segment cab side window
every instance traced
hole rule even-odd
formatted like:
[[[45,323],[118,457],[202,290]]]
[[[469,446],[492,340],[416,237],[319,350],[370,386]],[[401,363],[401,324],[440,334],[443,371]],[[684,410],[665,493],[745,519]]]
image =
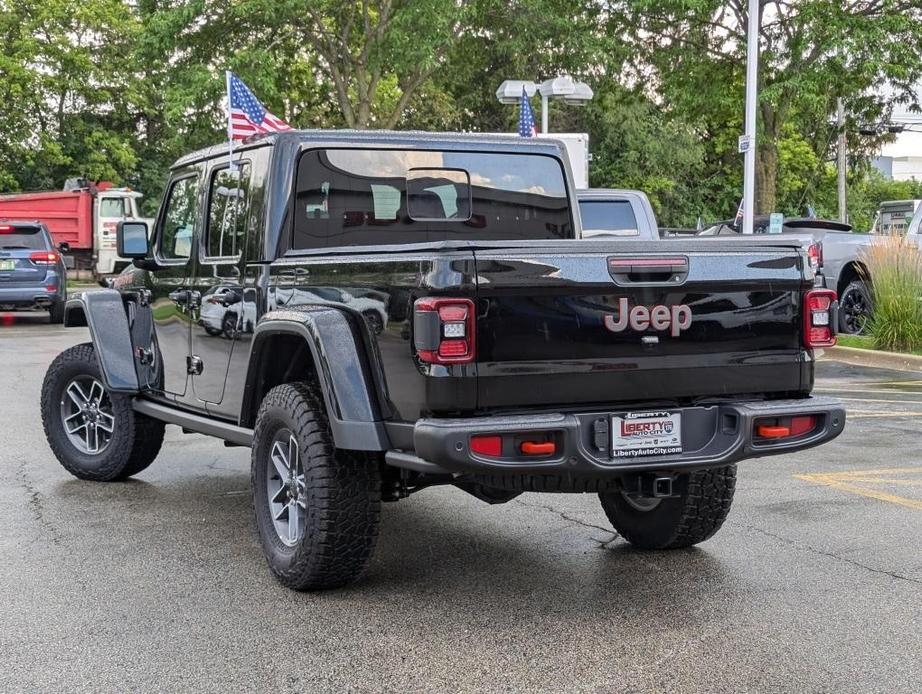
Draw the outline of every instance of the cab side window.
[[[239,164],[232,170],[226,167],[215,171],[212,177],[209,194],[207,225],[205,234],[204,253],[207,258],[219,258],[236,257],[241,254],[246,239],[249,197],[250,167],[248,161]]]
[[[198,180],[196,176],[190,176],[176,181],[172,184],[166,204],[166,209],[160,234],[159,253],[162,258],[167,260],[188,259],[191,255],[193,231],[195,222],[198,187]]]

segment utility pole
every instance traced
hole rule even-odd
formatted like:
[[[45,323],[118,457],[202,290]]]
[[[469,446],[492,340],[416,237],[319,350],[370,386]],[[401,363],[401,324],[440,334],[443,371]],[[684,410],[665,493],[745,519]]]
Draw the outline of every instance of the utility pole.
[[[745,134],[740,143],[740,149],[745,152],[744,172],[743,219],[743,234],[753,234],[754,228],[753,220],[755,208],[755,171],[757,146],[756,135],[758,62],[760,11],[760,0],[750,0],[747,33],[747,67],[745,107]]]
[[[838,212],[839,221],[847,224],[846,179],[846,149],[845,114],[843,98],[839,97],[837,100],[837,128],[838,132],[837,143],[837,178]]]

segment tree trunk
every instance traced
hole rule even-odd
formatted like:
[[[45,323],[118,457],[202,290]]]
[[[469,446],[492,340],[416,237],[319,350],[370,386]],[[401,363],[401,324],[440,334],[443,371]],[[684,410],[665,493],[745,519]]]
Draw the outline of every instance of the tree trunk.
[[[777,200],[777,184],[779,160],[777,145],[778,140],[779,120],[775,111],[771,104],[763,102],[760,106],[763,127],[762,134],[762,141],[757,149],[756,162],[756,202],[754,214],[767,214],[775,211]]]

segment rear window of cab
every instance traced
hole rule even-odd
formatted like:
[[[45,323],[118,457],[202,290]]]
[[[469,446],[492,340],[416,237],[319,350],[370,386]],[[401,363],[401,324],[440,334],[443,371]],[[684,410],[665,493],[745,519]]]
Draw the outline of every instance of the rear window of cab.
[[[552,239],[573,237],[573,222],[563,169],[559,160],[548,155],[419,150],[322,149],[304,152],[299,162],[295,195],[291,249],[309,249],[364,245],[415,243],[457,239]]]

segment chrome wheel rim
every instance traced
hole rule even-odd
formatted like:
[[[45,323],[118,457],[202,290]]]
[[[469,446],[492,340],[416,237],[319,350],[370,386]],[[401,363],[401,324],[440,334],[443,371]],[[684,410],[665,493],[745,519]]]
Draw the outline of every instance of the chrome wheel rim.
[[[99,380],[91,376],[78,376],[69,381],[63,392],[60,404],[60,413],[65,433],[72,444],[84,454],[95,455],[101,454],[110,444],[115,428],[115,418],[113,413],[111,400],[106,390]]]
[[[288,546],[295,546],[304,535],[306,514],[305,478],[300,459],[298,442],[292,433],[285,428],[278,432],[273,440],[267,460],[267,493],[269,508],[275,531],[280,540]]]

